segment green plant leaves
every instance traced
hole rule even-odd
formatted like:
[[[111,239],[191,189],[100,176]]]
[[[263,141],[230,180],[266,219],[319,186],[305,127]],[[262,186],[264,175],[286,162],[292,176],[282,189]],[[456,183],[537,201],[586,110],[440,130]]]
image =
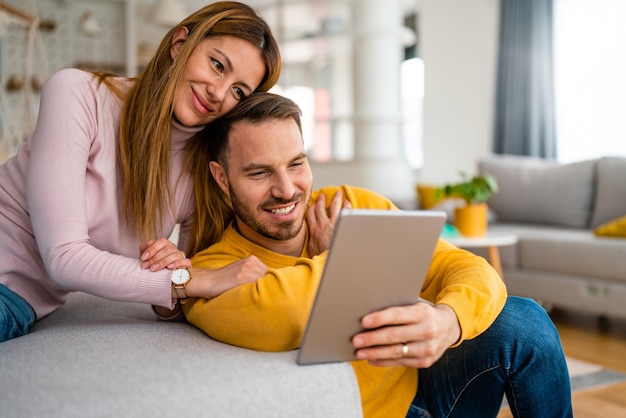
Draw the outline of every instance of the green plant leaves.
[[[464,199],[467,205],[474,203],[485,203],[489,197],[498,192],[498,186],[496,178],[492,175],[486,172],[469,178],[466,173],[461,172],[462,181],[458,183],[447,184],[437,189],[435,193],[436,197],[456,197]]]

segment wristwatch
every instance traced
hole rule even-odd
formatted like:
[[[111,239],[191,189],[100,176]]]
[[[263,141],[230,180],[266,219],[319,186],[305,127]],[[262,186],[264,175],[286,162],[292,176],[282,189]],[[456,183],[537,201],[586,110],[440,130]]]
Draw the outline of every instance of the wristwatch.
[[[186,286],[188,282],[192,279],[190,272],[187,268],[178,268],[173,271],[171,279],[174,289],[176,293],[181,304],[185,303],[188,297],[186,293]]]

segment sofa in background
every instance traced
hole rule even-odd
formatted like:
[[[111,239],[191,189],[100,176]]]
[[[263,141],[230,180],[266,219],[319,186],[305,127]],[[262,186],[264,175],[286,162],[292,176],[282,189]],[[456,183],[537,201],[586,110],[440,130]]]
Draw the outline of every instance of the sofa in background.
[[[498,180],[500,191],[489,199],[488,203],[492,216],[490,231],[516,234],[519,238],[516,245],[500,248],[504,278],[510,294],[532,297],[547,306],[586,312],[603,316],[626,318],[626,158],[606,157],[564,164],[532,157],[490,156],[478,161],[478,170],[492,173]]]
[[[179,417],[362,417],[360,398],[357,381],[349,363],[303,366],[295,365],[296,352],[270,353],[257,352],[220,343],[188,324],[157,322],[149,305],[116,302],[76,292],[63,307],[36,323],[32,332],[26,336],[0,343],[0,417]]]

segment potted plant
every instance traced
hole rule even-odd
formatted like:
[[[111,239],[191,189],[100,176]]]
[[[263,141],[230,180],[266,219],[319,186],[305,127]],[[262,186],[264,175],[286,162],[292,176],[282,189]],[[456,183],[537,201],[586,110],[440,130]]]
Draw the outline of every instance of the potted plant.
[[[462,180],[457,183],[447,184],[436,189],[436,197],[453,197],[463,199],[466,205],[455,208],[455,213],[454,224],[461,235],[471,237],[480,237],[485,235],[487,230],[487,200],[494,194],[498,192],[498,186],[495,176],[485,172],[474,176],[470,178],[466,173],[460,172]]]

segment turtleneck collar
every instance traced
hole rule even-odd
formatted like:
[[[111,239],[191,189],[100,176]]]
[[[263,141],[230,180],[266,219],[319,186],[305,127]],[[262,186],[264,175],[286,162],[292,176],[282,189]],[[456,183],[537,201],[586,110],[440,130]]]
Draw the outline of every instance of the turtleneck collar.
[[[172,119],[171,128],[171,145],[172,149],[177,150],[184,148],[188,139],[198,132],[204,129],[206,125],[204,125],[189,127],[182,124],[174,119]]]

